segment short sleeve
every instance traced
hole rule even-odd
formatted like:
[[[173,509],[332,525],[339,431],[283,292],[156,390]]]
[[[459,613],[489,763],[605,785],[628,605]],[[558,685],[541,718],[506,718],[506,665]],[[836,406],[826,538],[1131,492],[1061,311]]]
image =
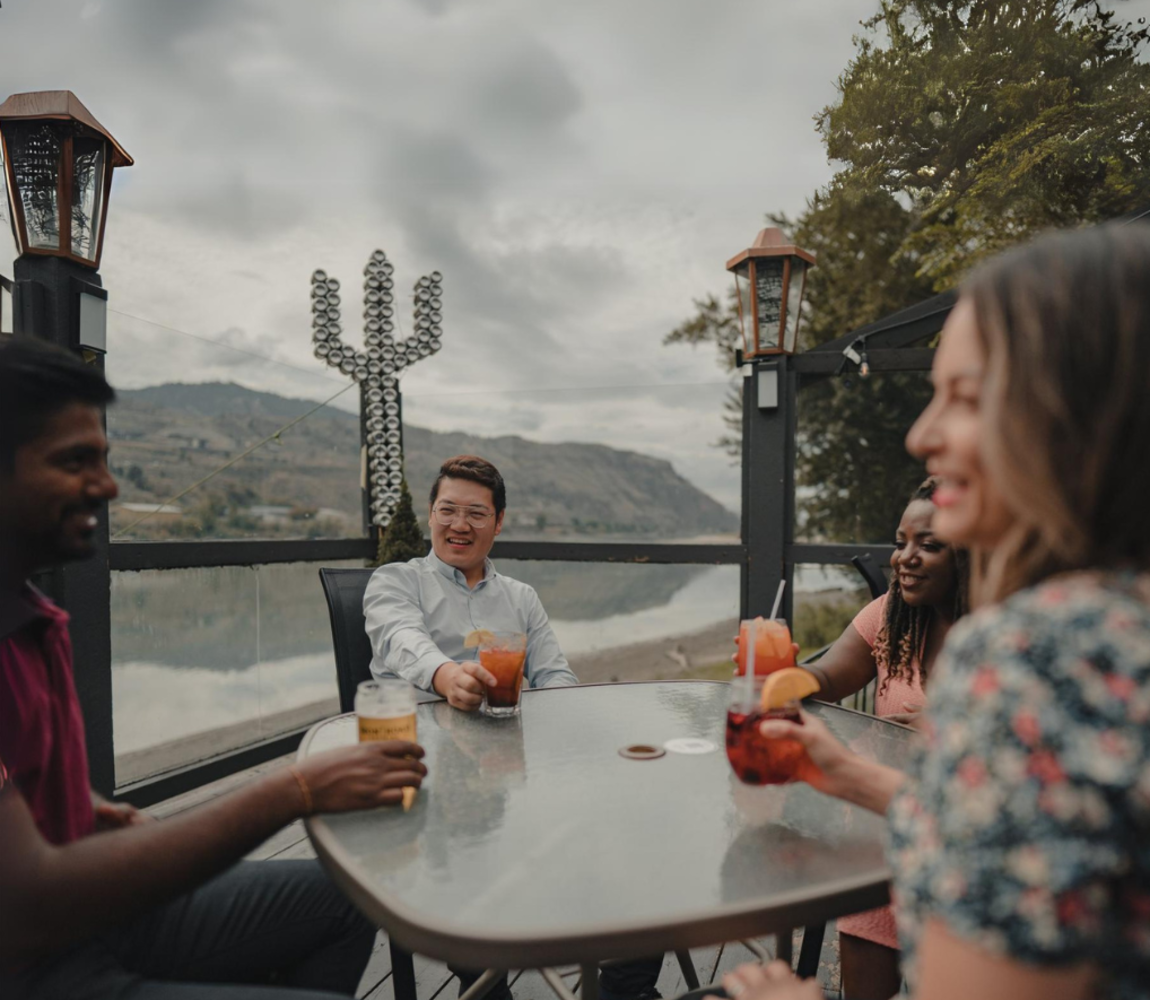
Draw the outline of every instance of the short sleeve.
[[[860,610],[851,623],[858,633],[871,648],[875,646],[878,634],[881,629],[884,619],[887,600],[887,595],[883,594]]]
[[[936,679],[926,754],[889,809],[891,865],[896,873],[895,898],[900,911],[900,933],[913,940],[929,917],[941,918],[950,931],[993,951],[1035,964],[1068,964],[1083,960],[1123,964],[1133,949],[1147,949],[1147,903],[1146,822],[1135,805],[1150,755],[1145,719],[1138,721],[1150,692],[1150,613],[1132,609],[1126,637],[1114,631],[1115,609],[1093,587],[1068,595],[1044,587],[967,619],[953,629]]]

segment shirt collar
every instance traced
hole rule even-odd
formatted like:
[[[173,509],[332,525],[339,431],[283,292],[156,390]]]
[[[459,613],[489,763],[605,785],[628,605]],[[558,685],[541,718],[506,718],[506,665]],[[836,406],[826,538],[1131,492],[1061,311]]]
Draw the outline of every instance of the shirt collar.
[[[433,567],[445,578],[463,586],[468,587],[465,575],[458,569],[442,561],[432,550],[427,557]],[[498,575],[491,559],[486,557],[484,565],[484,575],[478,586],[488,582]]]
[[[25,583],[21,593],[10,598],[0,597],[0,640],[18,632],[39,620],[68,622],[68,614],[54,604],[29,583]]]

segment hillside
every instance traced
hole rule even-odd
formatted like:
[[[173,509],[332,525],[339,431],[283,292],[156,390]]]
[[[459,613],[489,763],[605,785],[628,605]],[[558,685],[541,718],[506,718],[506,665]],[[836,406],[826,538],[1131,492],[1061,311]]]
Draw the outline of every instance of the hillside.
[[[460,433],[442,433],[408,425],[404,428],[407,475],[419,511],[443,458],[465,452],[480,454],[498,465],[508,485],[509,512],[504,537],[678,538],[735,532],[737,517],[677,473],[668,461],[594,444],[533,442],[516,436],[486,438]],[[179,511],[149,520],[123,537],[183,537],[207,534],[217,537],[353,535],[360,533],[358,416],[329,407],[316,413],[182,500]],[[107,415],[113,467],[121,482],[121,504],[157,503],[180,491],[313,406],[312,402],[249,390],[231,383],[171,384],[121,392]],[[121,529],[138,515],[122,507],[114,512],[114,529]]]

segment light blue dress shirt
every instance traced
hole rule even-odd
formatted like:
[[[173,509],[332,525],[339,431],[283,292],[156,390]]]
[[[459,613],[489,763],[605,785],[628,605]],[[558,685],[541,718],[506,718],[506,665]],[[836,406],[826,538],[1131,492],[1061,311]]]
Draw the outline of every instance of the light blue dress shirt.
[[[469,588],[463,573],[431,554],[405,563],[381,566],[372,574],[364,595],[365,626],[373,648],[372,673],[376,678],[401,677],[421,689],[431,691],[434,672],[446,661],[476,660],[476,650],[463,647],[465,636],[474,629],[523,632],[528,636],[524,679],[531,688],[575,685],[578,681],[562,652],[536,592],[531,586],[496,572],[493,562],[486,560],[484,578],[473,588]]]

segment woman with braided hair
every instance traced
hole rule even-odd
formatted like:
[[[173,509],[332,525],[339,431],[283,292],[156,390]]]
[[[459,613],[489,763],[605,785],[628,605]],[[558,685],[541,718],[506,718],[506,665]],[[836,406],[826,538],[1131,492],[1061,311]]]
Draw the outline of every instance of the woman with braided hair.
[[[952,624],[966,611],[966,554],[937,539],[932,530],[936,481],[932,477],[917,488],[903,514],[896,535],[889,591],[862,609],[819,663],[807,667],[820,681],[820,700],[841,701],[877,678],[876,715],[905,723],[914,723],[925,702],[924,689],[939,649]],[[840,957],[845,995],[855,1000],[884,1000],[898,992],[900,984],[898,941],[893,914],[889,906],[839,919]]]

